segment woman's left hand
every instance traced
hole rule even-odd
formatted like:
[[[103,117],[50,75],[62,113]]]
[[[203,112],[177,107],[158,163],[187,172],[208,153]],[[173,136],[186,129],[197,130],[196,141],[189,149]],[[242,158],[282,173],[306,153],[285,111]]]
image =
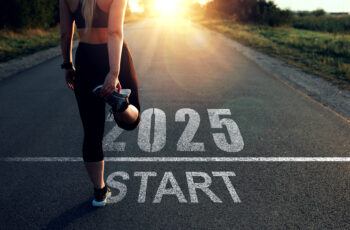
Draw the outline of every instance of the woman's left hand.
[[[120,91],[121,87],[117,74],[112,74],[114,73],[109,72],[106,78],[100,94],[102,97],[106,97],[113,93],[117,88],[118,92]]]
[[[69,89],[74,90],[74,84],[75,76],[76,72],[75,74],[75,69],[73,68],[74,69],[69,69],[65,70],[65,75],[66,83]]]

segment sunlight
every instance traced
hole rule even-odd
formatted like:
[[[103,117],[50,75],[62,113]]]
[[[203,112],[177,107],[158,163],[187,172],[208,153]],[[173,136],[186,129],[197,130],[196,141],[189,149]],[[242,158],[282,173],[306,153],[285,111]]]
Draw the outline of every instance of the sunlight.
[[[146,14],[159,17],[162,21],[164,19],[169,20],[167,19],[176,20],[182,18],[187,15],[190,10],[192,4],[198,3],[203,6],[212,0],[128,0],[129,8],[132,13],[141,13],[146,12]]]
[[[139,1],[133,0],[129,1],[128,0],[129,10],[130,8],[131,12],[136,13],[140,13],[144,12],[144,8],[140,5]]]
[[[205,5],[207,3],[211,1],[212,0],[198,0],[194,2],[197,2],[201,5]]]
[[[161,17],[173,17],[171,18],[177,17],[184,13],[185,6],[184,2],[186,2],[183,0],[155,0],[154,2],[153,9],[154,13]]]

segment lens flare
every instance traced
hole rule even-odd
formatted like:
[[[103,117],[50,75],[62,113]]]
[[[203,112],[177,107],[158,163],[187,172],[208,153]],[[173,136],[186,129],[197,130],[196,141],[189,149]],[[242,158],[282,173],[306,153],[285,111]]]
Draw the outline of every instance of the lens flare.
[[[172,18],[180,16],[184,14],[186,8],[185,1],[186,0],[155,0],[154,2],[153,9],[154,13],[162,17],[172,17]]]

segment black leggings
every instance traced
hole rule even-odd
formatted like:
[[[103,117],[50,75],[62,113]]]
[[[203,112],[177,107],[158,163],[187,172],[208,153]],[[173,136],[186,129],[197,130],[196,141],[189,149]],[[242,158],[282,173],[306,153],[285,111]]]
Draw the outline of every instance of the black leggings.
[[[105,78],[109,71],[109,67],[108,48],[107,43],[99,44],[92,44],[80,42],[77,49],[75,59],[76,74],[74,91],[77,102],[82,123],[84,130],[84,137],[82,150],[83,154],[83,160],[86,162],[95,162],[102,161],[104,157],[102,145],[106,115],[105,113],[106,105],[105,101],[101,98],[93,94],[92,91],[95,87],[104,83]],[[123,43],[122,55],[121,60],[119,79],[122,88],[126,88],[131,89],[131,94],[128,101],[140,111],[140,106],[138,94],[138,82],[131,55],[126,43]],[[128,130],[132,130],[136,128],[140,121],[140,113],[137,120],[134,124],[125,123],[121,121],[117,121],[117,125],[123,129]]]

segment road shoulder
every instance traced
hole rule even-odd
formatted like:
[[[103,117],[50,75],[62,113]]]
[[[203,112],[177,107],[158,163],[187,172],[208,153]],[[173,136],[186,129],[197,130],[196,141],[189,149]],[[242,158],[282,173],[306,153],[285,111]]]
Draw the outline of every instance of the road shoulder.
[[[47,49],[22,57],[13,59],[7,62],[1,63],[0,64],[0,80],[7,78],[24,71],[42,63],[58,56],[61,55],[61,50],[60,46],[58,46]],[[78,43],[76,40],[73,44],[73,49],[77,47]]]
[[[257,64],[262,69],[270,75],[274,76],[277,79],[281,80],[285,83],[298,91],[322,104],[325,107],[330,109],[335,112],[346,120],[350,122],[350,92],[347,90],[343,90],[321,78],[315,75],[309,74],[297,68],[290,66],[286,62],[262,53],[239,43],[235,40],[231,39],[220,33],[209,29],[198,24],[195,24],[198,28],[214,34],[224,40],[226,40],[229,45],[250,60]]]

